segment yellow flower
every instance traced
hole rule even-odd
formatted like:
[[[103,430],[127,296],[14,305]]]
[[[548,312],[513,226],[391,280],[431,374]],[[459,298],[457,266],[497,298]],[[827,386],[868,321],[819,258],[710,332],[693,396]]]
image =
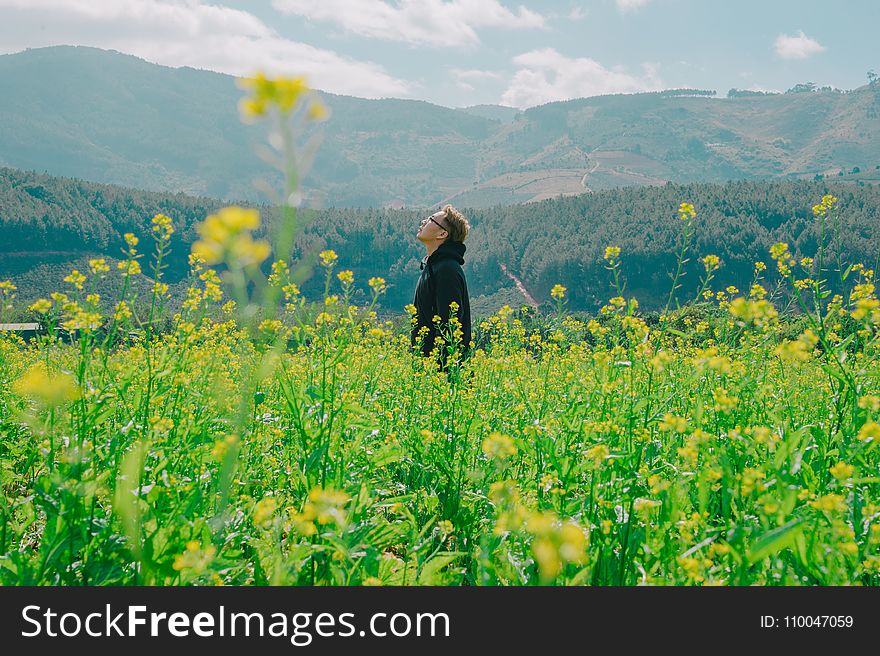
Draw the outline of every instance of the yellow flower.
[[[873,421],[867,421],[860,429],[857,436],[860,441],[868,442],[880,440],[880,424]]]
[[[818,510],[829,512],[842,512],[846,510],[846,505],[844,497],[838,494],[833,493],[829,493],[813,501],[808,502],[810,506]]]
[[[603,444],[599,444],[587,449],[585,455],[587,459],[592,462],[592,466],[596,468],[602,464],[605,459],[609,457],[610,452],[607,446]]]
[[[511,437],[497,432],[492,432],[489,436],[484,439],[482,443],[482,449],[488,458],[495,460],[503,460],[516,455],[517,450]]]
[[[149,420],[151,427],[156,434],[166,434],[174,428],[174,421],[170,418],[166,417],[152,416]]]
[[[351,498],[346,493],[329,488],[315,487],[309,492],[308,501],[304,506],[303,514],[310,515],[320,524],[324,525],[334,523],[338,525],[345,525],[346,517],[344,507]]]
[[[536,512],[528,515],[525,522],[525,530],[533,536],[531,548],[537,562],[541,581],[548,582],[560,574],[565,564],[582,564],[586,562],[588,542],[584,530],[572,522],[560,520],[553,512]]]
[[[39,299],[29,306],[28,310],[41,314],[45,314],[49,312],[52,307],[52,303],[47,299],[42,298]]]
[[[117,267],[124,275],[132,276],[137,275],[141,273],[141,269],[140,265],[138,261],[132,259],[118,262]]]
[[[690,556],[681,556],[677,558],[677,562],[684,572],[689,581],[695,583],[702,583],[706,581],[704,573],[706,568],[711,566],[712,562],[705,558],[698,558]]]
[[[719,267],[720,259],[715,255],[707,255],[702,259],[706,272],[710,273],[715,270]]]
[[[262,72],[258,72],[253,78],[239,78],[238,83],[240,88],[250,91],[252,95],[240,100],[240,110],[246,119],[264,116],[270,106],[276,107],[282,115],[287,115],[292,111],[304,94],[310,91],[304,77],[290,78],[283,77],[267,78]]]
[[[344,284],[352,284],[354,279],[353,272],[349,270],[345,270],[337,273],[337,278]]]
[[[757,326],[762,326],[774,320],[778,317],[778,313],[772,303],[762,298],[756,300],[746,299],[742,297],[737,297],[731,301],[728,307],[728,312],[745,323],[752,323]]]
[[[335,251],[327,249],[318,254],[321,261],[321,265],[326,268],[330,268],[337,261],[338,257]]]
[[[746,496],[750,494],[757,488],[760,492],[765,488],[760,481],[766,478],[763,471],[753,468],[745,468],[742,473],[741,490],[742,495]]]
[[[191,251],[207,264],[216,264],[225,260],[243,267],[259,264],[269,256],[272,247],[264,240],[254,241],[250,233],[260,227],[259,211],[252,209],[247,209],[233,206],[221,209],[217,214],[209,215],[196,229],[202,239],[193,244]]]
[[[678,417],[670,413],[665,413],[663,418],[659,425],[659,429],[662,431],[684,433],[687,429],[687,419],[682,417]]]
[[[111,269],[106,263],[105,258],[100,258],[96,259],[89,259],[89,265],[90,271],[94,274],[98,274],[107,272]]]
[[[84,275],[80,273],[77,269],[73,269],[71,273],[63,279],[65,283],[66,282],[73,285],[77,290],[81,290],[85,287],[82,286],[86,279]]]
[[[818,342],[818,338],[812,330],[806,329],[798,339],[793,341],[787,340],[777,346],[774,351],[777,356],[784,361],[791,362],[800,362],[809,360],[811,354]]]
[[[686,221],[695,218],[696,214],[694,206],[691,204],[686,202],[682,202],[678,209],[679,218],[684,221]]]
[[[55,407],[79,398],[79,389],[74,379],[69,374],[62,372],[54,372],[50,375],[43,365],[34,365],[25,372],[13,385],[13,390],[18,394],[32,399],[47,407]]]
[[[603,258],[607,261],[611,262],[617,259],[621,252],[621,248],[617,246],[607,246],[605,249]]]
[[[788,250],[788,244],[784,242],[778,242],[771,246],[770,251],[771,256],[775,261],[786,254]]]
[[[568,289],[560,284],[555,284],[551,291],[551,296],[555,299],[561,300],[565,297],[565,293]]]
[[[268,282],[273,285],[278,285],[286,279],[290,272],[287,264],[285,260],[279,259],[273,262],[271,266],[271,273],[268,279]]]
[[[188,263],[193,273],[195,273],[201,270],[202,266],[206,262],[198,254],[194,253],[190,253],[188,257]]]
[[[131,310],[127,304],[123,299],[116,306],[114,310],[114,319],[118,322],[124,321],[132,316]]]
[[[269,521],[277,508],[277,500],[273,497],[266,497],[256,504],[253,515],[253,521],[255,525],[263,525]]]
[[[161,214],[156,214],[152,220],[152,231],[160,241],[168,241],[174,232],[172,221],[168,216]]]
[[[95,330],[100,326],[101,320],[101,315],[94,312],[87,312],[81,309],[75,304],[71,304],[64,310],[69,312],[67,320],[62,323],[62,327],[69,331],[80,330]]]
[[[672,485],[669,481],[662,479],[657,473],[649,476],[647,480],[649,488],[652,494],[656,495],[668,489]]]
[[[738,401],[736,397],[732,396],[725,390],[719,387],[714,390],[713,395],[713,399],[715,403],[714,408],[717,412],[732,412],[737,405]]]
[[[843,462],[839,462],[829,469],[830,473],[838,480],[843,481],[847,480],[852,477],[855,470],[854,466]]]
[[[832,195],[828,194],[823,196],[821,202],[812,208],[813,214],[817,217],[824,217],[827,213],[836,203],[838,199]]]
[[[258,327],[259,331],[268,335],[274,335],[281,331],[283,325],[281,321],[276,319],[272,320],[262,320]]]
[[[187,570],[195,574],[201,574],[208,566],[212,560],[217,549],[212,545],[202,549],[200,542],[196,540],[192,540],[186,544],[186,549],[183,553],[176,556],[173,565],[173,569],[177,571],[183,571]]]
[[[860,408],[869,410],[872,412],[876,412],[880,411],[880,396],[870,395],[866,395],[859,398],[858,405]]]

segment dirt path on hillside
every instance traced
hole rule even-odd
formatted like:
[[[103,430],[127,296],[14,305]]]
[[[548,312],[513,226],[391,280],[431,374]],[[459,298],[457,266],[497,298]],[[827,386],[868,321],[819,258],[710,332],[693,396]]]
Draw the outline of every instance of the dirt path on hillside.
[[[532,307],[538,308],[539,304],[515,275],[508,270],[505,264],[501,263],[500,268],[508,277],[514,281],[518,290]]]

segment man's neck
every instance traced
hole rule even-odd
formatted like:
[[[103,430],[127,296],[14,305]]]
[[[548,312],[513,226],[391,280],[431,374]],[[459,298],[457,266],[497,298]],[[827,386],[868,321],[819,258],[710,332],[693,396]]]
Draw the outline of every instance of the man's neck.
[[[438,242],[431,244],[425,244],[427,252],[427,257],[430,257],[439,247],[443,242]]]

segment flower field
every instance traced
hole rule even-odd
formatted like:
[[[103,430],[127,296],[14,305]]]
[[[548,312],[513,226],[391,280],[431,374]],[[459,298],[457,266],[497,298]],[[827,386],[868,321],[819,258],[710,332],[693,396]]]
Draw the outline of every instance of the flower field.
[[[65,278],[57,293],[30,306],[49,333],[27,343],[9,334],[0,338],[0,584],[11,585],[875,585],[880,582],[880,370],[877,365],[880,312],[870,269],[826,262],[822,243],[816,258],[795,259],[785,244],[774,245],[769,266],[757,262],[751,289],[714,288],[719,258],[706,254],[700,295],[689,305],[648,318],[625,296],[619,248],[609,245],[604,257],[616,294],[595,318],[567,314],[565,286],[553,288],[556,313],[546,316],[507,307],[475,326],[475,352],[442,373],[433,359],[412,355],[408,322],[381,322],[375,314],[386,282],[373,277],[371,305],[357,308],[348,301],[354,278],[329,250],[317,259],[327,284],[317,307],[303,298],[287,263],[276,259],[267,278],[259,271],[273,249],[257,235],[258,212],[228,207],[202,223],[191,257],[191,284],[186,299],[161,331],[168,291],[161,274],[173,223],[162,214],[153,218],[152,295],[139,303],[127,296],[129,278],[142,272],[139,240],[127,235],[126,257],[114,271],[101,259]],[[257,116],[273,106],[291,109],[300,88],[290,85],[258,92],[246,109]],[[103,276],[121,276],[126,283],[109,311],[92,289]],[[679,206],[683,232],[675,289],[691,246],[692,204]],[[833,221],[835,198],[827,196],[813,209],[817,222]],[[281,233],[276,252],[289,252],[293,234]],[[830,277],[848,286],[845,295],[828,291]],[[3,306],[13,301],[14,285],[2,283]],[[307,108],[308,120],[323,118],[320,109]]]
[[[87,301],[89,280],[107,273],[98,261],[89,273],[70,276],[71,295],[59,294],[34,308],[76,333],[71,343],[45,337],[27,344],[9,336],[2,341],[2,526],[0,530],[0,575],[4,584],[615,584],[875,584],[880,574],[880,509],[877,444],[880,439],[875,299],[865,271],[851,304],[835,298],[814,327],[786,340],[778,314],[756,283],[751,296],[721,301],[725,312],[696,323],[671,312],[651,328],[623,298],[613,298],[598,318],[585,323],[564,313],[564,287],[554,289],[560,312],[540,319],[505,308],[480,325],[481,348],[447,375],[430,359],[411,355],[408,332],[377,322],[370,308],[354,308],[345,301],[351,272],[334,273],[334,253],[322,253],[329,293],[321,313],[311,315],[281,266],[275,266],[274,282],[288,297],[285,314],[247,328],[231,317],[235,304],[224,300],[215,271],[195,262],[190,296],[170,332],[126,338],[130,312],[118,305],[109,330],[98,330],[101,316]],[[854,326],[847,338],[834,332],[835,316]],[[158,243],[171,225],[158,217]],[[137,263],[134,244],[123,276]],[[613,271],[618,253],[611,248],[607,258]],[[378,298],[382,280],[370,281]],[[788,267],[781,245],[777,262]],[[161,282],[152,301],[161,303]]]

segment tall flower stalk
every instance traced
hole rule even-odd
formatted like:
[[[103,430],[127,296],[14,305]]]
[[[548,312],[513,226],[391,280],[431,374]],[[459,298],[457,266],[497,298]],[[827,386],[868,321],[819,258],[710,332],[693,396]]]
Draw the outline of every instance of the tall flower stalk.
[[[679,218],[684,223],[684,230],[680,239],[680,245],[677,253],[676,268],[675,272],[672,276],[672,285],[665,305],[663,314],[668,314],[671,305],[676,292],[680,286],[679,281],[684,272],[684,266],[688,263],[687,253],[690,245],[690,241],[692,234],[693,224],[696,214],[694,207],[691,203],[682,202],[677,210]]]

